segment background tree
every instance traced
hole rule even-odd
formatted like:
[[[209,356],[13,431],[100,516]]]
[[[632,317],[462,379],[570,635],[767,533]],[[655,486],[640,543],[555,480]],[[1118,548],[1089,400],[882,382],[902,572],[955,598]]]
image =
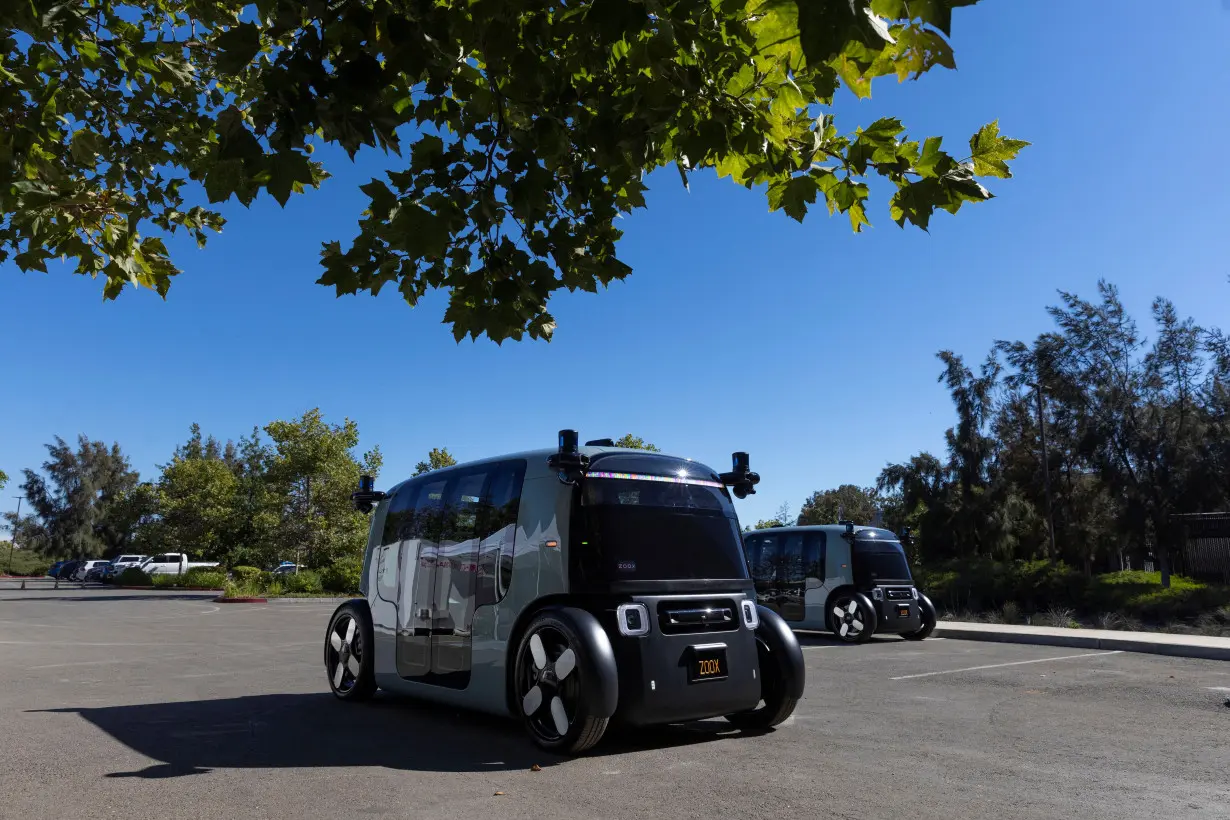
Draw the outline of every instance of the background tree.
[[[117,443],[109,447],[100,441],[91,441],[82,434],[75,450],[60,437],[48,446],[49,458],[43,465],[43,475],[29,469],[23,471],[25,479],[21,487],[31,513],[19,521],[13,513],[5,514],[22,545],[54,558],[93,558],[111,554],[126,545],[132,533],[126,517],[125,496],[137,486],[139,476],[130,466]]]
[[[1179,315],[1174,305],[1160,297],[1153,303],[1154,340],[1146,342],[1111,284],[1100,282],[1097,301],[1061,291],[1059,304],[1047,309],[1057,328],[1031,341],[998,341],[977,375],[950,351],[940,352],[958,423],[946,433],[947,460],[925,453],[883,469],[877,487],[900,496],[892,515],[916,531],[918,547],[927,560],[973,557],[1061,559],[1088,572],[1140,564],[1155,555],[1165,578],[1178,545],[1172,514],[1230,510],[1230,493],[1223,473],[1230,434],[1227,424],[1227,341],[1221,330],[1206,330]],[[1052,520],[1057,553],[1052,554],[1048,529]]]
[[[156,530],[160,550],[182,552],[209,560],[226,560],[234,543],[233,529],[239,481],[232,469],[225,464],[216,448],[195,447],[191,440],[189,446],[179,449],[169,465],[164,466],[158,485],[158,502],[160,517]]]
[[[8,481],[8,475],[2,470],[0,470],[0,490],[3,490],[6,485]]]
[[[615,441],[615,447],[634,449],[640,449],[655,452],[660,452],[659,448],[638,436],[628,433]]]
[[[802,525],[831,524],[838,523],[839,519],[853,521],[857,524],[869,525],[879,520],[879,505],[875,488],[861,488],[855,485],[847,484],[834,489],[823,491],[817,491],[804,501],[797,522]]]
[[[279,504],[279,518],[272,541],[284,556],[302,552],[304,562],[311,566],[327,565],[342,557],[360,555],[366,543],[369,519],[353,508],[350,496],[357,486],[361,473],[377,477],[383,461],[378,446],[357,459],[352,451],[359,445],[358,425],[348,418],[340,425],[326,424],[319,409],[312,409],[296,420],[271,422],[264,429],[270,440],[266,475],[271,489]]]
[[[365,145],[408,158],[361,188],[369,200],[354,242],[324,244],[320,282],[342,294],[396,287],[411,306],[433,288],[451,291],[445,318],[456,337],[549,338],[556,323],[545,308],[558,289],[594,291],[631,271],[616,255],[617,218],[645,205],[645,173],[673,165],[683,182],[702,168],[767,193],[769,207],[800,221],[816,201],[847,216],[855,232],[868,223],[869,173],[891,183],[890,218],[926,228],[933,213],[992,198],[978,178],[1009,177],[1008,163],[1026,143],[1001,137],[996,122],[981,128],[955,156],[942,150],[940,137],[911,140],[900,121],[889,116],[843,135],[829,110],[840,86],[866,98],[876,76],[917,77],[937,66],[956,67],[948,38],[953,9],[977,0],[807,2],[803,0],[681,0],[669,3],[576,4],[519,0],[418,4],[374,0],[329,4],[296,0],[100,0],[86,5],[35,0],[0,5],[0,145],[0,262],[11,256],[20,269],[45,271],[55,257],[71,258],[79,274],[102,275],[108,299],[130,284],[167,292],[176,269],[162,237],[185,232],[202,245],[224,222],[212,206],[235,198],[246,207],[263,191],[281,203],[327,176],[312,152],[320,144],[338,145],[352,158]]]
[[[418,462],[415,467],[413,475],[416,476],[434,470],[457,465],[457,461],[446,448],[434,448],[429,452],[427,460]]]

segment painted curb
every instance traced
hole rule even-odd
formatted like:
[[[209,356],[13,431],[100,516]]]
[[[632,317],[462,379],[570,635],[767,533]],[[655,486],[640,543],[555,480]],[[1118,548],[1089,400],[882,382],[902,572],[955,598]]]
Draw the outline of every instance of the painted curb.
[[[941,621],[934,631],[934,636],[963,640],[1057,646],[1089,649],[1114,650],[1178,657],[1230,661],[1230,646],[1171,642],[1144,637],[1139,633],[1132,637],[1104,637],[1093,635],[1082,635],[1080,630],[1072,630],[1072,635],[1059,635],[1017,632],[994,632],[965,627],[945,627]]]
[[[218,597],[213,599],[214,602],[221,603],[259,603],[261,604],[268,603],[268,600],[264,598],[232,598]]]

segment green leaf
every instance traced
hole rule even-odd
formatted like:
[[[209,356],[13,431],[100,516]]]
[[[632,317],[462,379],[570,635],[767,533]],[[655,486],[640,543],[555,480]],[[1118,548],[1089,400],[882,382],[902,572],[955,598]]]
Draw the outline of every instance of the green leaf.
[[[768,187],[768,199],[771,211],[784,210],[788,216],[801,223],[806,215],[808,204],[815,202],[818,191],[817,181],[810,176],[805,175],[777,181]]]
[[[379,221],[384,221],[397,203],[397,197],[382,180],[373,179],[368,183],[360,187],[360,190],[367,194],[371,200],[369,210],[373,218]]]
[[[388,229],[389,241],[404,249],[412,259],[438,259],[444,257],[449,244],[450,235],[446,220],[422,207],[413,203],[405,203],[399,209]]]
[[[238,73],[247,66],[261,49],[260,30],[254,23],[242,22],[213,37],[212,44],[221,51],[216,58],[218,68],[228,74]]]
[[[1019,151],[1030,144],[1024,141],[1006,138],[999,136],[998,121],[993,121],[980,129],[970,140],[971,157],[974,175],[1010,178],[1011,174],[1006,161],[1015,159]]]
[[[272,156],[269,167],[270,177],[265,189],[284,207],[292,192],[301,192],[305,186],[313,183],[314,179],[311,163],[306,156],[294,151],[285,151]]]
[[[239,160],[233,159],[215,162],[209,169],[204,180],[204,187],[208,198],[211,203],[223,202],[239,189],[244,182],[243,162]]]

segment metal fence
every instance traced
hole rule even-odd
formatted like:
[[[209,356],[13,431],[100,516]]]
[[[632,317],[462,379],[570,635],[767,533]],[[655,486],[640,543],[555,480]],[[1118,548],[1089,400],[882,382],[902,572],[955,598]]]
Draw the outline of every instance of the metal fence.
[[[1183,540],[1181,552],[1182,572],[1191,577],[1230,583],[1230,512],[1210,513],[1174,515],[1170,520],[1181,529]]]

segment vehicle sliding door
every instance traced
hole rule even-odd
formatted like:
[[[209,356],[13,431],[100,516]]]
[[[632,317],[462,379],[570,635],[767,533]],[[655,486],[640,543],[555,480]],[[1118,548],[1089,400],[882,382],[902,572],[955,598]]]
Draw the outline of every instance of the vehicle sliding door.
[[[431,642],[431,682],[455,688],[465,688],[469,682],[472,648],[472,627],[477,586],[479,540],[476,536],[477,511],[487,493],[491,470],[476,468],[453,477],[448,483],[440,517],[440,532],[434,565]]]
[[[767,533],[759,533],[745,536],[745,549],[758,603],[780,614],[778,586],[779,567],[781,562],[781,539]]]
[[[399,631],[397,645],[397,669],[402,678],[415,679],[425,678],[431,674],[431,661],[435,568],[441,532],[442,514],[448,478],[444,476],[436,479],[425,478],[416,483],[416,495],[412,520],[401,546],[403,573],[399,606]]]

